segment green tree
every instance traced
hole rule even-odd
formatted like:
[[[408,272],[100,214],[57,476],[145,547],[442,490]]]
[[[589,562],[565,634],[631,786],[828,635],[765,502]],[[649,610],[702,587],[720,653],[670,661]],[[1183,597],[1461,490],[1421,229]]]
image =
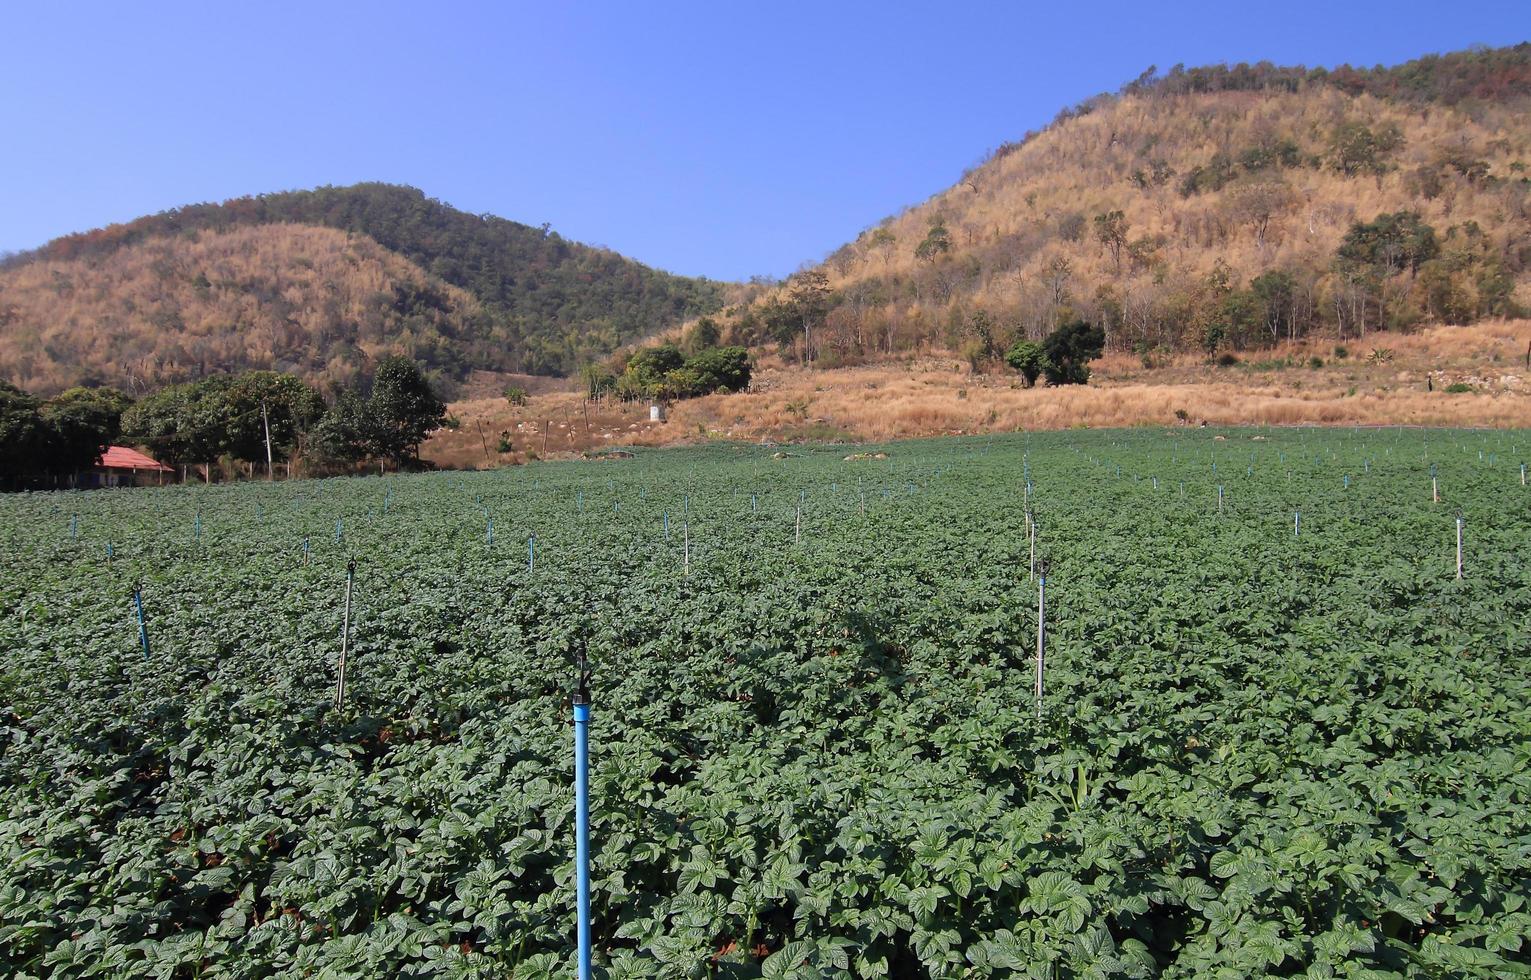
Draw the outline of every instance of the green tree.
[[[748,351],[742,347],[723,347],[702,351],[686,361],[685,367],[695,373],[704,392],[722,391],[735,392],[746,389],[751,381],[752,367]]]
[[[1005,355],[1006,362],[1020,373],[1027,388],[1033,387],[1038,379],[1047,368],[1048,362],[1042,343],[1022,340],[1013,345]]]
[[[1295,288],[1293,277],[1285,271],[1270,270],[1251,280],[1250,289],[1260,304],[1262,325],[1269,334],[1272,344],[1278,341],[1284,328],[1289,337],[1294,333],[1293,314],[1293,303]]]
[[[371,395],[367,404],[367,414],[376,455],[388,458],[401,466],[418,464],[420,446],[430,432],[442,427],[446,420],[446,406],[435,393],[418,364],[409,358],[395,355],[386,357],[379,362],[373,378]]]
[[[94,466],[102,453],[120,434],[122,414],[132,405],[132,400],[122,392],[109,388],[93,388],[76,387],[67,390],[44,403],[39,412],[44,425],[46,448],[40,461],[42,469],[57,473],[72,473]]]
[[[717,322],[710,317],[701,317],[687,333],[685,339],[685,349],[687,354],[694,355],[711,348],[718,346],[721,336],[721,332]]]
[[[1122,249],[1126,246],[1129,228],[1129,224],[1122,210],[1113,210],[1095,216],[1093,220],[1096,238],[1112,254],[1116,272],[1120,274]]]
[[[1407,268],[1414,275],[1423,263],[1439,255],[1439,245],[1433,228],[1422,220],[1416,211],[1379,214],[1372,222],[1352,224],[1337,253],[1342,260],[1373,267],[1384,276],[1391,277]]]
[[[944,219],[938,217],[932,219],[926,236],[916,247],[915,256],[922,260],[933,261],[940,256],[949,253],[952,248],[952,241]]]
[[[657,398],[666,397],[668,375],[684,366],[685,358],[679,348],[672,344],[662,344],[652,347],[641,348],[630,357],[627,365],[618,381],[618,390],[625,398]]]
[[[199,462],[210,463],[229,450],[232,435],[237,425],[227,391],[231,384],[231,378],[219,375],[167,387],[144,398],[123,413],[121,426],[124,436],[133,441],[147,445],[158,458],[167,463],[180,464]]]
[[[831,294],[827,274],[820,269],[815,268],[802,271],[794,276],[790,293],[790,303],[801,325],[804,342],[803,347],[803,358],[805,363],[813,361],[813,329],[822,324],[831,306]]]
[[[1083,320],[1075,320],[1054,330],[1043,342],[1043,352],[1046,359],[1044,369],[1049,385],[1086,384],[1090,375],[1088,362],[1102,355],[1105,339],[1104,330]]]
[[[355,463],[368,457],[373,452],[374,440],[367,404],[357,391],[347,389],[339,393],[334,402],[315,425],[311,447],[320,458],[335,463]]]
[[[266,461],[266,433],[269,424],[272,460],[285,460],[298,450],[309,431],[324,413],[325,405],[320,395],[297,377],[272,371],[253,371],[234,376],[225,392],[229,404],[231,428],[226,441],[227,452],[246,462],[258,463]]]
[[[45,445],[45,427],[41,418],[39,399],[0,379],[0,477],[13,480],[35,469],[35,461]]]
[[[1387,123],[1375,131],[1361,121],[1346,121],[1335,128],[1330,141],[1330,151],[1335,167],[1348,177],[1363,173],[1384,173],[1387,169],[1387,157],[1402,146],[1404,141],[1401,131],[1396,124]]]

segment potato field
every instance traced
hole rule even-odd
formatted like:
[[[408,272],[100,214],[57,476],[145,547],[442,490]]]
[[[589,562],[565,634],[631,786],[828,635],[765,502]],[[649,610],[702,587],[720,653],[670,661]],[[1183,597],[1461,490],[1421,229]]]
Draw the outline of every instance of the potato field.
[[[573,766],[569,698],[577,650],[589,655],[593,941],[598,977],[1503,977],[1531,975],[1531,494],[1531,432],[1211,429],[998,435],[871,448],[720,445],[505,470],[0,497],[0,975],[19,977],[570,977],[574,961]],[[1038,594],[1032,563],[1046,568],[1044,694],[1037,700]],[[344,699],[335,704],[348,575],[353,559]]]

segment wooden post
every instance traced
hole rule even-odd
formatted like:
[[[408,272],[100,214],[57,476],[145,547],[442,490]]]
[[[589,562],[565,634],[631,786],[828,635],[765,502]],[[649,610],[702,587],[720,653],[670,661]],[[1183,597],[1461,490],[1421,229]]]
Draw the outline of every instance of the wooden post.
[[[480,433],[481,439],[481,443],[486,460],[486,463],[492,463],[492,459],[487,444],[487,437],[480,419],[475,419],[475,423]]]
[[[1436,477],[1432,476],[1432,503],[1439,503],[1438,490],[1438,481]]]

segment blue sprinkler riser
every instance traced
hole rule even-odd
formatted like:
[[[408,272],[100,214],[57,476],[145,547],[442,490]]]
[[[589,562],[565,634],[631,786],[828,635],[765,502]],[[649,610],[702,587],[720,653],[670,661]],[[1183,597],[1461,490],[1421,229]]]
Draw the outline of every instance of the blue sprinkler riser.
[[[590,714],[590,704],[573,704],[575,752],[576,830],[576,856],[578,980],[588,980],[591,976],[591,942],[590,919],[588,762],[588,725]]]

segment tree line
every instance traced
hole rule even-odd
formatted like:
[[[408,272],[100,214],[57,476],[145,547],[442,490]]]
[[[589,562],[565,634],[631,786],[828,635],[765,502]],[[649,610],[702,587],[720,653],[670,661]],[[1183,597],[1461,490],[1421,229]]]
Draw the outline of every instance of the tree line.
[[[398,355],[380,358],[371,377],[353,386],[336,389],[329,400],[297,377],[264,370],[212,376],[163,388],[136,401],[111,388],[73,388],[45,401],[0,381],[0,475],[9,485],[23,485],[31,478],[67,476],[93,467],[107,446],[119,440],[145,447],[160,462],[174,466],[235,461],[256,470],[302,458],[311,468],[343,470],[369,460],[385,460],[401,468],[421,467],[420,446],[431,432],[453,423],[419,363]]]

